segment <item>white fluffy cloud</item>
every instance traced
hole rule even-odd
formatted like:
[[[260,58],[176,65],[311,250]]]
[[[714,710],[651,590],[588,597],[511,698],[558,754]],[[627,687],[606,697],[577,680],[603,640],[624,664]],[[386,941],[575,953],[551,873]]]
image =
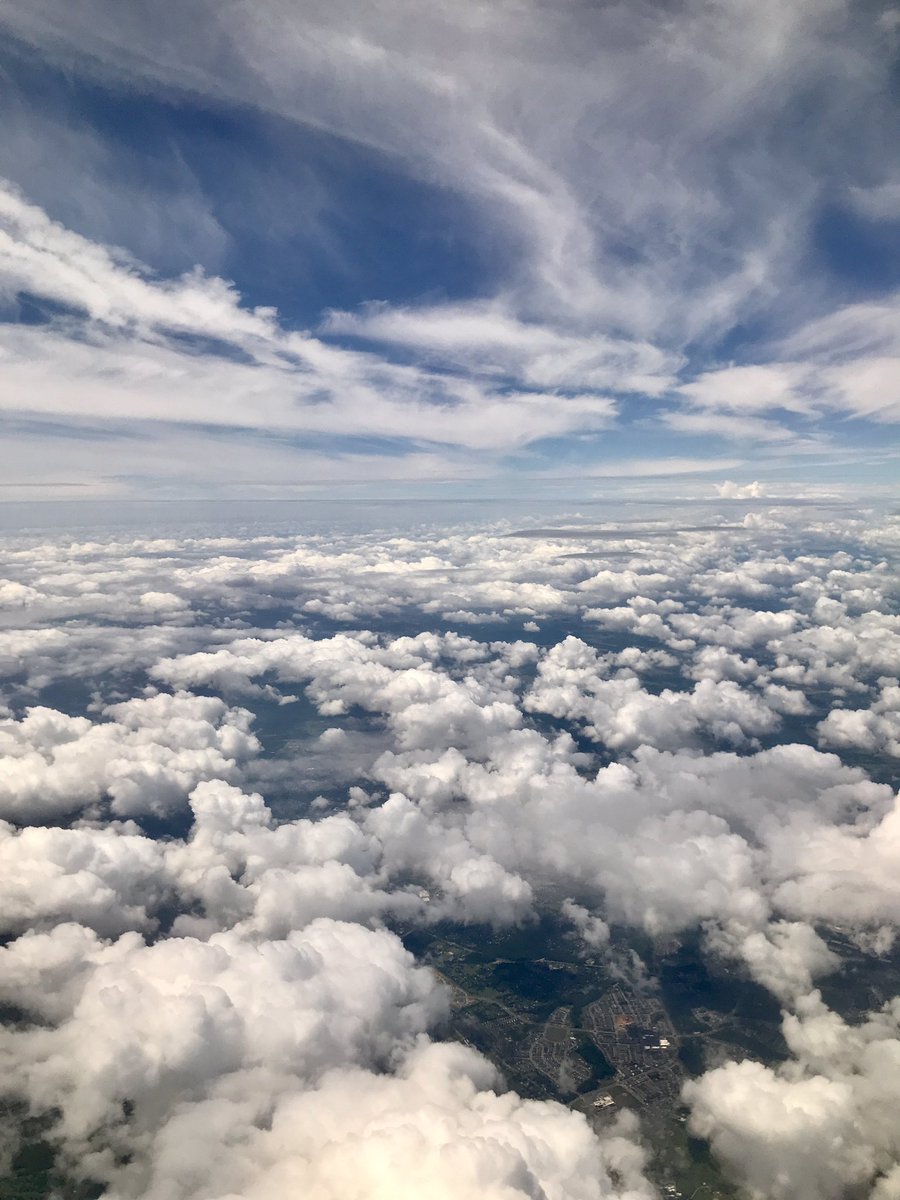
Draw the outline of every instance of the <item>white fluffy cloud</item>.
[[[891,753],[896,677],[890,570],[869,548],[846,553],[861,524],[843,514],[816,530],[822,552],[805,551],[796,513],[782,509],[768,525],[661,519],[609,527],[578,516],[517,538],[467,529],[435,534],[112,540],[90,544],[19,540],[8,555],[10,702],[2,721],[7,823],[0,825],[4,933],[2,999],[41,1018],[2,1031],[3,1068],[35,1110],[60,1109],[55,1133],[68,1159],[123,1199],[200,1200],[214,1194],[259,1197],[296,1189],[336,1200],[355,1195],[613,1197],[650,1198],[637,1131],[627,1122],[597,1138],[577,1114],[509,1094],[474,1051],[433,1043],[445,999],[387,928],[444,920],[515,925],[551,903],[592,956],[608,954],[626,925],[666,937],[702,927],[706,952],[726,956],[788,1006],[789,1065],[730,1064],[704,1075],[689,1093],[695,1127],[758,1196],[829,1195],[826,1175],[889,1200],[897,1148],[876,1126],[891,1097],[866,1056],[890,1058],[897,1032],[883,1013],[856,1031],[809,1000],[816,979],[840,967],[819,933],[830,924],[883,951],[900,921],[898,802],[891,789],[839,757],[848,748],[883,767]],[[49,704],[59,677],[88,681],[83,717]],[[307,755],[331,767],[323,797],[307,789]],[[445,632],[392,633],[414,610]],[[771,744],[787,722],[821,744]],[[471,619],[460,634],[446,618],[462,604]],[[146,831],[173,814],[179,822],[156,840]],[[273,811],[263,796],[274,779],[283,790]],[[140,692],[149,678],[175,694]]]
[[[800,1001],[797,1011],[785,1017],[784,1032],[794,1058],[776,1069],[749,1060],[725,1064],[686,1086],[685,1095],[692,1108],[691,1124],[694,1132],[709,1139],[716,1154],[728,1164],[754,1200],[827,1200],[856,1192],[884,1200],[896,1195],[900,1138],[894,1116],[899,1098],[897,1069],[900,1064],[900,1013],[896,999],[858,1025],[850,1025],[825,1007],[816,992]]]
[[[147,699],[135,699],[106,707],[106,721],[96,722],[43,707],[32,707],[22,719],[0,721],[0,814],[14,821],[40,821],[71,813],[109,798],[112,811],[119,816],[166,812],[183,800],[199,779],[234,775],[239,762],[257,753],[260,745],[249,730],[251,715],[247,710],[230,708],[219,698],[161,694]]]
[[[386,801],[359,812],[355,819],[373,840],[368,849],[388,877],[411,872],[439,892],[429,914],[504,923],[528,914],[535,896],[530,880],[551,878],[602,901],[609,917],[656,931],[683,929],[704,920],[738,922],[750,933],[764,930],[772,912],[806,920],[831,919],[836,907],[827,900],[828,838],[848,840],[855,871],[840,892],[843,917],[866,926],[892,919],[895,901],[880,859],[891,844],[890,791],[806,745],[787,745],[749,755],[700,753],[701,737],[741,746],[777,728],[780,712],[804,713],[803,695],[769,683],[762,692],[748,691],[733,679],[703,679],[690,691],[650,693],[634,677],[627,656],[604,656],[574,637],[539,655],[534,683],[517,673],[535,659],[514,643],[480,644],[468,639],[427,635],[383,641],[366,634],[315,640],[293,635],[266,641],[239,639],[228,648],[160,662],[156,673],[177,686],[252,688],[254,678],[267,673],[292,684],[302,683],[322,712],[335,717],[355,704],[386,718],[391,746],[372,765],[369,772],[392,793]],[[523,710],[571,722],[626,757],[590,775],[568,732],[547,736],[524,725]],[[368,896],[369,912],[398,903]],[[731,655],[741,675],[753,662]],[[864,882],[873,874],[886,883],[873,889]],[[342,867],[342,878],[355,890],[359,886]],[[860,902],[847,905],[848,889],[858,893]]]
[[[219,1086],[207,1102],[178,1110],[153,1143],[152,1171],[123,1171],[115,1195],[196,1200],[211,1193],[236,1194],[257,1200],[276,1194],[308,1193],[324,1200],[413,1199],[424,1194],[446,1200],[468,1200],[474,1194],[493,1200],[516,1200],[540,1194],[551,1200],[651,1200],[657,1193],[644,1174],[645,1154],[635,1140],[635,1121],[624,1117],[602,1138],[595,1137],[582,1117],[556,1104],[522,1100],[513,1094],[496,1094],[497,1077],[485,1060],[461,1045],[422,1044],[399,1061],[396,1073],[376,1075],[353,1068],[329,1071],[313,1089],[285,1093],[271,1106],[247,1095],[245,1079],[237,1076],[232,1087]],[[198,1151],[205,1164],[202,1173],[197,1169]]]
[[[745,744],[755,736],[775,731],[780,720],[760,698],[743,690],[732,680],[701,679],[690,692],[674,692],[667,689],[656,695],[645,690],[634,676],[606,678],[607,670],[599,655],[579,639],[569,637],[545,656],[538,665],[538,679],[525,698],[526,709],[581,721],[592,737],[619,751],[646,745],[672,749],[696,743],[701,732],[707,737],[735,745]]]
[[[882,686],[878,699],[867,709],[833,709],[817,728],[821,744],[837,747],[853,747],[865,751],[880,751],[900,758],[900,686],[892,681]]]
[[[39,1012],[49,1024],[0,1035],[0,1059],[32,1106],[62,1112],[53,1134],[82,1175],[109,1182],[114,1196],[194,1199],[213,1194],[265,1195],[297,1188],[323,1197],[439,1195],[462,1200],[475,1190],[499,1200],[519,1196],[650,1199],[655,1193],[643,1173],[644,1157],[628,1119],[599,1141],[582,1117],[552,1103],[525,1102],[513,1094],[497,1095],[494,1068],[468,1048],[430,1044],[424,1034],[446,1003],[429,972],[416,966],[394,935],[320,918],[282,941],[246,942],[232,934],[216,934],[206,942],[176,936],[148,946],[135,934],[105,944],[77,925],[59,925],[52,933],[27,935],[3,950],[3,999]]]
[[[341,1063],[386,1064],[399,1045],[421,1033],[441,1011],[442,999],[428,972],[416,966],[395,937],[352,924],[320,920],[282,941],[255,945],[224,932],[205,942],[176,936],[148,945],[135,933],[105,945],[79,926],[61,924],[49,933],[26,935],[4,950],[4,998],[54,1020],[54,1028],[5,1032],[4,1051],[30,1067],[27,1086],[32,1102],[44,1109],[60,1104],[65,1130],[75,1138],[118,1118],[117,1108],[127,1099],[156,1111],[202,1093],[212,1080],[239,1069],[269,1068],[308,1080]]]
[[[188,912],[201,905],[202,917],[186,913],[176,918],[176,929],[204,933],[237,925],[247,933],[279,938],[321,916],[367,924],[391,913],[405,917],[420,915],[423,905],[416,889],[392,884],[383,867],[381,842],[363,831],[348,813],[276,823],[259,795],[246,794],[221,780],[201,783],[189,797],[195,821],[187,841],[171,841],[165,848],[166,862]]]
[[[4,933],[20,933],[71,919],[109,936],[130,928],[153,927],[153,911],[172,893],[173,885],[165,866],[162,844],[123,828],[65,829],[50,827],[28,827],[19,829],[0,821],[0,925]]]

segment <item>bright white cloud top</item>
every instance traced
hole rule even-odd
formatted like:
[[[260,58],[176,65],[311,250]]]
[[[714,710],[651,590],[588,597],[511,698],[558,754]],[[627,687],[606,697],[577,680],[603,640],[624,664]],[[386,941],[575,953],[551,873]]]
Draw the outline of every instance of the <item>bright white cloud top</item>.
[[[709,1143],[722,1171],[754,1197],[893,1195],[900,1159],[892,1111],[900,1040],[892,995],[848,1000],[853,978],[893,980],[900,918],[898,800],[891,785],[900,663],[895,516],[843,506],[777,505],[732,484],[719,501],[624,522],[578,517],[525,530],[504,526],[306,534],[103,536],[81,542],[35,535],[6,539],[0,851],[4,1012],[0,1051],[14,1113],[32,1112],[67,1178],[91,1181],[111,1197],[399,1196],[653,1198],[664,1179],[652,1115],[585,1118],[577,1104],[519,1096],[484,1056],[448,1037],[458,999],[400,940],[471,928],[490,938],[552,918],[575,961],[589,959],[636,994],[667,995],[649,967],[684,942],[782,1011],[784,1043],[763,1060],[720,1042],[683,1087],[691,1131]]]

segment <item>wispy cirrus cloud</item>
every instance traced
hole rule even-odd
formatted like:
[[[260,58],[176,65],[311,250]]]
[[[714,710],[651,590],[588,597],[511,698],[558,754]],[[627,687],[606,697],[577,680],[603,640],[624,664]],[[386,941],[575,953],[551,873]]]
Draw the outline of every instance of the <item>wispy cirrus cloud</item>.
[[[2,332],[6,409],[47,422],[130,422],[145,461],[118,471],[119,481],[165,475],[160,425],[181,427],[180,462],[195,461],[197,487],[209,482],[195,450],[204,427],[248,432],[248,451],[285,481],[292,437],[297,476],[328,478],[335,453],[370,474],[362,455],[393,459],[397,479],[424,454],[446,475],[613,471],[617,460],[722,458],[722,443],[745,442],[761,475],[793,460],[803,474],[846,416],[855,417],[856,457],[884,453],[877,426],[895,420],[896,282],[887,272],[896,171],[888,146],[895,108],[888,84],[895,25],[888,9],[814,0],[786,5],[735,2],[713,12],[699,0],[621,8],[457,5],[452,14],[412,11],[406,3],[309,7],[268,0],[253,9],[202,2],[161,25],[147,4],[129,0],[106,22],[93,0],[6,6],[10,139],[0,165],[14,184],[0,200],[0,292],[10,302]],[[842,249],[853,235],[861,248],[851,268]],[[96,451],[92,473],[112,476]],[[38,164],[28,145],[48,148]]]
[[[601,10],[576,7],[558,15],[527,5],[514,9],[465,3],[449,14],[413,12],[406,4],[296,8],[279,0],[269,0],[251,16],[240,7],[203,5],[177,17],[177,39],[161,31],[146,4],[129,3],[99,38],[96,5],[89,0],[67,7],[45,0],[37,5],[12,5],[4,17],[8,32],[54,61],[119,89],[199,97],[207,102],[250,105],[396,157],[410,173],[439,181],[470,199],[473,220],[508,238],[507,284],[523,307],[651,333],[665,325],[695,334],[733,319],[748,304],[771,301],[804,250],[802,234],[817,201],[845,186],[847,166],[857,169],[860,185],[877,186],[879,139],[891,116],[875,117],[869,104],[889,70],[890,40],[877,8],[864,14],[843,3],[733,4],[713,17],[703,3]],[[867,120],[847,138],[848,113]],[[816,126],[801,122],[806,108],[816,105]],[[842,137],[840,166],[831,147],[835,133]],[[787,112],[797,124],[774,129]]]

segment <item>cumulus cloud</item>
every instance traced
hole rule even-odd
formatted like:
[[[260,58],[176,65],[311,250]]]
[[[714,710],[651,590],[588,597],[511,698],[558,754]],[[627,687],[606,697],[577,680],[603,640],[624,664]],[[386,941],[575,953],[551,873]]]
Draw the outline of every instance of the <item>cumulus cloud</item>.
[[[701,679],[689,693],[664,690],[656,695],[645,690],[634,676],[607,679],[605,667],[596,652],[578,639],[570,637],[546,655],[539,664],[537,680],[524,699],[526,709],[582,721],[591,736],[617,750],[628,750],[645,744],[669,749],[697,742],[701,730],[706,737],[740,746],[757,735],[774,731],[779,721],[771,709],[755,696],[744,691],[732,680]]]
[[[5,949],[4,998],[56,1021],[54,1028],[6,1033],[5,1051],[32,1065],[28,1085],[31,1101],[46,1110],[61,1102],[65,1130],[78,1137],[118,1117],[117,1108],[126,1098],[158,1109],[164,1095],[168,1107],[179,1095],[194,1096],[213,1079],[230,1072],[264,1065],[309,1079],[342,1062],[386,1063],[398,1044],[420,1032],[441,1012],[441,999],[428,972],[416,966],[393,935],[321,919],[282,942],[256,946],[225,932],[205,941],[172,937],[148,946],[136,933],[106,944],[78,926],[62,924],[47,934],[28,934]],[[56,988],[46,995],[51,976]],[[121,1055],[122,1040],[131,1050]]]
[[[109,1182],[117,1195],[199,1197],[213,1190],[252,1196],[303,1187],[323,1196],[431,1194],[462,1198],[477,1190],[489,1196],[578,1195],[590,1199],[654,1196],[633,1124],[626,1119],[600,1141],[582,1117],[559,1106],[498,1094],[494,1069],[471,1049],[430,1044],[423,1032],[443,1010],[443,992],[392,935],[320,918],[283,940],[256,945],[225,933],[204,941],[174,937],[148,946],[135,934],[105,944],[79,926],[63,924],[48,934],[28,934],[4,950],[3,998],[40,1013],[50,1025],[2,1033],[0,1060],[23,1081],[20,1094],[37,1110],[53,1108],[61,1113],[52,1133],[79,1174]]]
[[[259,745],[249,728],[253,716],[245,709],[231,708],[217,697],[200,697],[183,694],[134,699],[106,707],[106,721],[96,722],[41,706],[30,708],[21,720],[7,719],[0,722],[0,744],[4,756],[0,765],[0,813],[13,821],[40,821],[64,815],[108,799],[112,812],[119,816],[166,812],[181,802],[199,779],[232,776],[241,761],[257,753]]]
[[[752,1192],[789,1195],[804,1166],[802,1149],[854,1131],[863,1156],[822,1154],[834,1177],[890,1195],[894,1151],[868,1127],[870,1109],[849,1100],[840,1111],[820,1094],[845,1096],[847,1067],[812,1062],[809,1038],[856,1046],[854,1027],[812,1006],[814,983],[841,967],[822,935],[832,925],[878,954],[889,947],[900,912],[896,799],[891,788],[831,751],[865,749],[877,765],[888,759],[896,676],[885,671],[896,636],[887,563],[868,549],[837,551],[828,538],[852,539],[860,526],[845,515],[801,538],[802,516],[784,510],[772,525],[727,529],[712,520],[652,520],[614,527],[579,517],[514,538],[467,529],[416,534],[124,540],[81,544],[21,543],[10,557],[9,577],[21,585],[12,630],[23,670],[3,720],[8,822],[0,827],[5,945],[2,999],[33,1018],[5,1028],[0,1043],[6,1074],[35,1112],[57,1108],[62,1160],[124,1196],[260,1195],[296,1187],[341,1197],[363,1187],[348,1162],[379,1163],[392,1194],[486,1195],[652,1196],[632,1124],[595,1136],[577,1114],[505,1093],[491,1066],[468,1048],[435,1044],[446,999],[388,929],[455,921],[510,927],[550,908],[590,957],[615,958],[628,928],[667,938],[700,929],[704,954],[722,956],[786,1005],[792,1063],[723,1065],[690,1086],[695,1127]],[[89,668],[95,690],[82,716],[40,703],[23,712],[15,697]],[[742,1118],[732,1087],[780,1130],[782,1167],[756,1161],[765,1134]],[[822,698],[851,679],[869,708],[822,707]],[[325,795],[306,794],[307,755],[330,764]],[[105,625],[109,587],[122,560],[121,619]],[[454,632],[445,616],[464,597],[476,622]],[[179,816],[160,839],[128,820]],[[411,612],[444,630],[396,634]],[[774,743],[786,723],[822,744]],[[263,757],[253,729],[283,748]],[[276,777],[285,791],[271,807],[263,793]],[[148,677],[170,692],[135,695]]]
[[[759,684],[758,664],[719,648],[722,663],[691,690],[650,692],[633,675],[641,655],[603,655],[574,637],[539,654],[533,683],[521,673],[537,656],[514,643],[481,644],[458,636],[379,639],[367,634],[316,639],[294,634],[265,641],[238,638],[229,648],[162,661],[156,674],[177,686],[248,688],[263,673],[304,687],[323,713],[334,718],[355,704],[386,719],[390,746],[370,767],[370,774],[393,794],[354,817],[371,838],[380,870],[399,877],[411,871],[438,891],[431,918],[447,912],[462,920],[517,921],[529,913],[535,898],[529,880],[555,877],[564,886],[592,889],[609,917],[657,931],[685,928],[704,920],[737,921],[751,934],[764,929],[772,911],[812,920],[834,911],[816,892],[828,865],[806,860],[833,835],[847,838],[859,846],[854,886],[862,893],[887,832],[891,793],[830,756],[801,745],[783,746],[749,755],[698,753],[710,738],[745,747],[777,729],[781,713],[803,715],[808,707],[802,693],[768,682],[757,692],[742,687],[744,678]],[[563,727],[552,737],[526,726],[522,713],[546,714],[587,734],[620,755],[620,761],[586,774],[588,760]],[[866,926],[891,917],[893,898],[887,887],[868,891],[869,903],[844,907],[844,915]],[[732,628],[752,631],[757,622],[762,639],[795,623],[794,616],[735,610]],[[802,835],[810,852],[793,860],[783,851]]]
[[[814,978],[829,974],[838,967],[840,961],[810,925],[782,920],[770,924],[765,930],[749,930],[735,921],[709,931],[708,944],[711,949],[743,960],[751,976],[783,1002],[789,1005],[810,992]]]
[[[215,930],[236,926],[247,933],[280,938],[322,916],[366,924],[389,914],[414,918],[424,907],[418,892],[406,885],[393,886],[382,865],[383,848],[377,838],[363,831],[349,813],[276,823],[259,794],[247,794],[219,779],[199,784],[189,798],[195,822],[186,841],[171,840],[164,849],[166,864],[186,910],[176,919],[174,929],[206,935]]]
[[[589,910],[571,899],[567,899],[563,903],[561,910],[562,914],[572,922],[585,945],[594,949],[600,949],[608,944],[610,937],[610,928],[600,917],[591,914]]]
[[[0,828],[0,925],[4,933],[19,933],[73,919],[107,936],[132,928],[154,927],[153,911],[171,894],[173,883],[166,870],[162,845],[125,828],[71,829],[32,827],[18,829],[3,821]]]
[[[839,747],[849,747],[871,752],[878,751],[900,758],[900,687],[892,681],[883,685],[877,700],[867,709],[833,709],[817,728],[821,744]]]
[[[784,1032],[793,1057],[781,1067],[771,1068],[750,1060],[729,1063],[686,1085],[685,1096],[692,1109],[691,1126],[695,1133],[710,1139],[714,1152],[727,1162],[751,1197],[807,1200],[843,1196],[854,1190],[884,1200],[896,1194],[900,1141],[893,1116],[897,1102],[897,1064],[900,1047],[897,1000],[891,1002],[856,1025],[849,1024],[824,1006],[817,992],[809,994],[784,1020]]]
[[[727,480],[720,485],[716,485],[716,490],[721,497],[729,499],[761,498],[765,493],[764,486],[757,481],[743,485]]]
[[[376,1075],[353,1068],[329,1071],[313,1089],[281,1095],[273,1106],[264,1106],[236,1088],[219,1087],[207,1102],[179,1110],[155,1140],[152,1174],[129,1169],[117,1183],[120,1195],[158,1199],[170,1195],[199,1200],[210,1188],[254,1198],[311,1189],[325,1200],[343,1200],[348,1197],[416,1197],[426,1192],[443,1200],[465,1200],[475,1193],[497,1200],[541,1194],[551,1197],[575,1196],[582,1200],[651,1200],[657,1192],[644,1174],[645,1155],[635,1138],[635,1122],[624,1115],[601,1139],[592,1135],[584,1118],[555,1104],[523,1100],[511,1093],[497,1095],[494,1071],[478,1055],[463,1046],[423,1044],[405,1056],[394,1074]],[[210,1165],[200,1181],[196,1165],[198,1146]]]

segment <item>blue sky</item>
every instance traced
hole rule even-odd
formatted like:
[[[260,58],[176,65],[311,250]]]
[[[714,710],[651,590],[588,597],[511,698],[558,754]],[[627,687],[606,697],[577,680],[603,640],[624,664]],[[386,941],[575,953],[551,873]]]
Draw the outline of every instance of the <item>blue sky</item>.
[[[168,6],[123,0],[112,9],[93,0],[12,0],[0,15],[4,88],[0,146],[0,400],[5,428],[1,463],[7,498],[268,496],[522,491],[598,495],[625,488],[707,492],[727,478],[783,491],[889,489],[896,480],[900,379],[900,172],[897,152],[899,7],[825,0],[546,5],[523,0],[438,7],[406,3],[194,2]]]

